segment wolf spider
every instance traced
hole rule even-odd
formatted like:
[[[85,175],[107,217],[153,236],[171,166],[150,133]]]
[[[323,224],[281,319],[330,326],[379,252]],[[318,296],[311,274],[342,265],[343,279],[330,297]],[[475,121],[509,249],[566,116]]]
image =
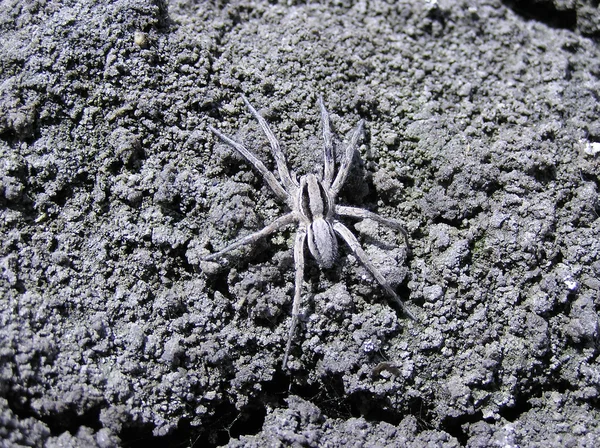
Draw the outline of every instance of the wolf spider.
[[[204,257],[205,261],[214,260],[231,251],[245,245],[253,243],[292,223],[296,223],[298,227],[295,239],[294,251],[295,269],[295,290],[292,313],[292,318],[282,367],[286,369],[295,330],[298,322],[305,263],[304,252],[305,243],[318,264],[323,268],[331,268],[337,258],[338,248],[336,234],[340,236],[393,300],[411,319],[416,320],[415,316],[405,305],[382,274],[374,266],[354,235],[338,218],[347,217],[372,220],[402,232],[408,248],[408,233],[398,221],[386,218],[364,209],[336,204],[336,199],[348,175],[358,142],[364,128],[364,119],[359,122],[346,149],[339,171],[335,176],[335,162],[333,152],[333,140],[328,113],[320,96],[318,100],[323,130],[324,146],[324,168],[323,175],[310,174],[302,175],[298,180],[295,173],[290,174],[285,157],[278,142],[265,119],[256,111],[243,95],[244,102],[266,135],[271,147],[271,151],[276,162],[279,181],[251,151],[213,127],[207,126],[214,134],[244,157],[261,175],[276,195],[291,211],[275,220],[260,231],[246,236],[217,252]]]

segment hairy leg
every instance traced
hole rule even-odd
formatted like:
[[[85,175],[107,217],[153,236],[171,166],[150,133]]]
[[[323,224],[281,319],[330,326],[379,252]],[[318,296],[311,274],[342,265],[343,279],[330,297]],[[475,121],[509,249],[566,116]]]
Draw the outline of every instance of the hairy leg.
[[[297,221],[298,218],[295,212],[291,212],[277,219],[261,230],[252,234],[246,236],[240,239],[219,251],[202,258],[202,260],[207,261],[213,260],[231,251],[247,244],[251,244],[264,237],[276,231],[285,226]]]
[[[361,208],[345,206],[335,205],[336,213],[341,216],[363,219],[370,219],[378,223],[400,231],[404,237],[406,245],[409,251],[411,250],[408,237],[408,233],[406,229],[399,221],[381,216],[372,212]]]
[[[266,135],[269,141],[273,155],[277,165],[279,175],[285,189],[290,192],[297,186],[290,175],[285,157],[281,149],[278,141],[272,132],[267,122],[253,107],[246,98],[242,94],[242,98],[249,110],[259,123],[263,131]]]
[[[330,189],[330,196],[336,198],[345,181],[349,172],[354,155],[356,151],[358,141],[362,133],[364,125],[364,120],[361,119],[352,135],[350,143],[348,145],[338,173]]]
[[[295,291],[292,312],[292,318],[284,357],[282,367],[286,370],[289,355],[293,338],[298,321],[304,275],[304,247],[306,236],[306,230],[302,224],[297,232],[294,249],[295,269]]]
[[[417,320],[416,316],[408,309],[404,303],[398,296],[384,277],[374,266],[356,238],[347,227],[345,227],[340,221],[335,221],[333,227],[336,232],[342,237],[361,262],[371,273],[397,305],[402,309],[405,314],[415,321]]]
[[[333,152],[333,139],[330,126],[329,115],[324,105],[323,98],[319,95],[318,103],[321,113],[324,143],[324,176],[323,180],[326,188],[330,187],[333,180],[335,168],[335,164]]]
[[[277,196],[284,201],[288,203],[289,196],[285,189],[281,185],[274,176],[259,159],[246,148],[242,144],[238,143],[215,128],[209,125],[208,128],[224,142],[233,148],[250,162],[266,181]]]

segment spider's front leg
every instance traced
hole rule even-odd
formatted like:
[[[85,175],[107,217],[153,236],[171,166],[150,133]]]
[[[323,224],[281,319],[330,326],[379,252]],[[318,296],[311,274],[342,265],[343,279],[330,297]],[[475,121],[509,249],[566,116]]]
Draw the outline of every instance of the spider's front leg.
[[[324,145],[324,166],[323,181],[325,188],[329,189],[333,180],[335,167],[333,151],[333,138],[330,126],[328,110],[324,106],[323,98],[319,95],[318,103],[321,111]]]
[[[250,162],[268,184],[273,191],[279,198],[285,202],[289,201],[289,196],[287,190],[283,188],[272,172],[269,171],[261,160],[260,160],[243,145],[237,142],[210,125],[207,127],[218,137],[224,142],[234,149],[249,162]]]
[[[339,170],[336,177],[329,190],[330,196],[334,198],[338,197],[339,192],[344,184],[350,170],[351,164],[355,154],[359,138],[362,134],[364,126],[364,120],[360,120],[355,130],[352,135],[350,143],[348,145]]]
[[[242,94],[242,98],[249,110],[259,123],[269,142],[271,147],[271,150],[276,162],[279,175],[284,187],[287,192],[291,192],[298,186],[296,181],[291,177],[287,166],[287,162],[285,156],[282,151],[279,143],[270,128],[267,122],[254,108],[246,98]]]

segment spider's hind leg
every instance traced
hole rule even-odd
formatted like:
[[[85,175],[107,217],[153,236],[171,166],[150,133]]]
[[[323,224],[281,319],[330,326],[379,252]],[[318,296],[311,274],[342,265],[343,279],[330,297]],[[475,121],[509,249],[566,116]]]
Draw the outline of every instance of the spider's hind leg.
[[[411,253],[411,248],[407,230],[402,223],[394,219],[384,217],[368,210],[356,207],[344,206],[336,205],[336,211],[338,215],[362,219],[370,219],[378,223],[399,231],[403,234],[406,246],[409,254]]]
[[[362,248],[356,238],[347,227],[345,227],[340,221],[335,221],[333,225],[334,230],[340,235],[359,259],[364,266],[368,269],[378,282],[385,290],[391,298],[402,310],[407,316],[416,321],[418,320],[414,314],[408,309],[404,303],[398,296],[386,279],[372,263],[368,256]]]
[[[261,230],[241,238],[218,252],[208,255],[202,258],[203,261],[210,261],[215,259],[242,246],[253,243],[262,238],[271,234],[285,226],[297,221],[297,217],[294,212],[290,212],[274,221]]]
[[[301,225],[296,236],[294,248],[295,270],[295,291],[292,310],[292,318],[282,366],[284,370],[286,369],[293,338],[298,321],[300,306],[302,289],[304,278],[304,248],[306,237],[306,229]]]

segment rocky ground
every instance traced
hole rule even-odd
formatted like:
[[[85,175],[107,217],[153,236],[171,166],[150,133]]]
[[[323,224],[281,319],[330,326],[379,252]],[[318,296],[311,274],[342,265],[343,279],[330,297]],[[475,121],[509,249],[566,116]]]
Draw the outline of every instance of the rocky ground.
[[[600,435],[599,296],[600,278],[600,17],[596,2],[407,1],[305,2],[79,1],[7,1],[0,10],[0,431],[3,446],[354,446],[596,446]],[[405,222],[413,251],[408,252],[401,234],[369,221],[347,220],[367,253],[419,320],[411,321],[391,305],[384,291],[345,246],[333,268],[323,271],[308,257],[299,330],[295,336],[288,371],[280,368],[289,329],[294,282],[293,226],[216,264],[200,260],[241,236],[257,231],[286,211],[259,175],[207,130],[209,124],[245,143],[272,169],[274,165],[266,139],[240,98],[243,93],[269,121],[293,168],[299,174],[321,170],[323,145],[317,98],[322,94],[339,141],[346,141],[359,120],[364,118],[366,131],[340,203],[364,208]]]

